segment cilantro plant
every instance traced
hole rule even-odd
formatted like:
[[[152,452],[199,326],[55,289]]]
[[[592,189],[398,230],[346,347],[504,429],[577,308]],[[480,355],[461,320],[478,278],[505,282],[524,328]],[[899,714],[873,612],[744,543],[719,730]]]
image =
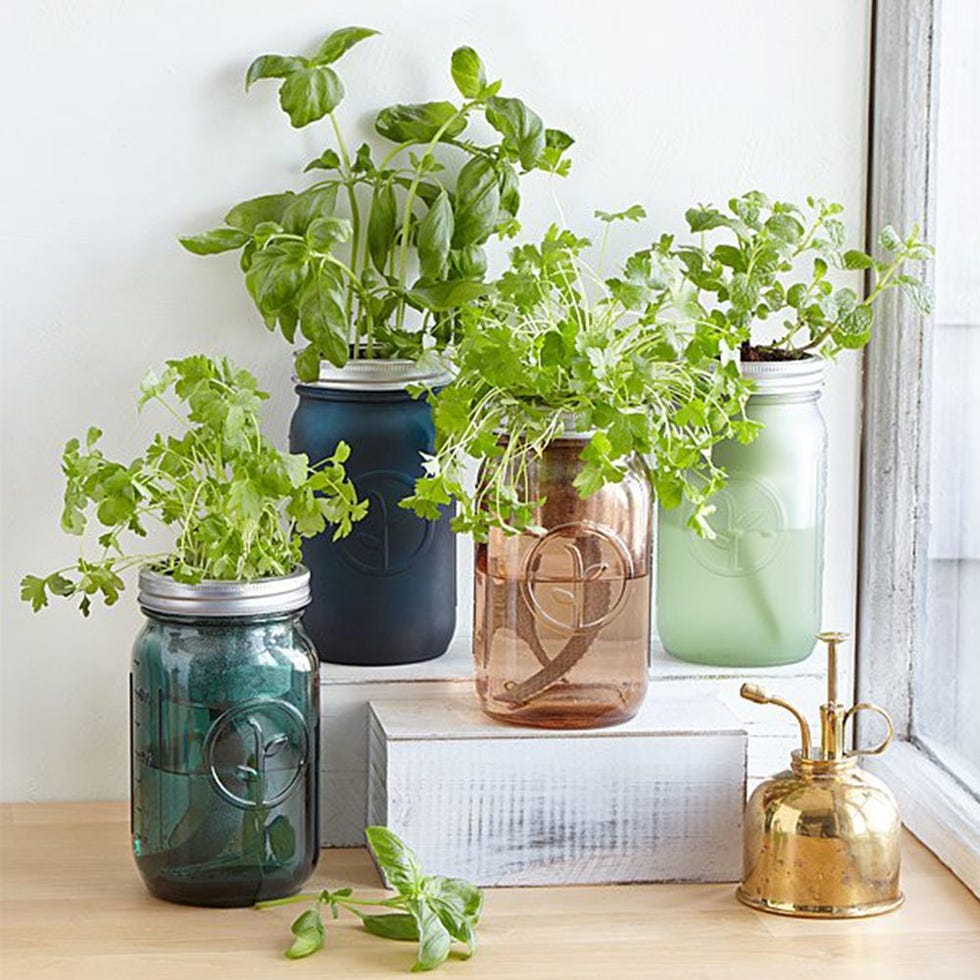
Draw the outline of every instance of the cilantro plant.
[[[500,96],[501,81],[489,82],[481,59],[471,47],[461,47],[452,54],[451,73],[462,100],[392,105],[378,112],[373,128],[384,143],[377,152],[366,142],[351,153],[336,116],[345,91],[333,65],[353,46],[378,32],[350,26],[332,33],[311,57],[263,55],[247,69],[246,87],[261,79],[280,78],[279,102],[295,128],[327,118],[335,142],[303,168],[327,174],[300,192],[285,191],[242,202],[227,212],[224,227],[180,240],[189,251],[203,255],[240,249],[246,286],[270,331],[277,327],[291,344],[299,333],[307,343],[296,355],[296,371],[302,381],[317,378],[321,358],[341,367],[351,355],[419,357],[425,349],[447,343],[454,331],[458,308],[485,292],[486,242],[494,235],[512,236],[519,229],[520,173],[537,169],[565,175],[571,163],[563,155],[573,142],[566,133],[545,127],[540,117],[518,98]],[[482,117],[497,138],[486,146],[468,131],[475,117]],[[452,176],[436,152],[447,147],[463,160]]]
[[[726,212],[710,206],[698,206],[685,212],[690,230],[700,236],[700,243],[679,248],[677,254],[685,266],[688,279],[705,299],[700,315],[720,334],[741,345],[744,360],[793,360],[815,353],[831,359],[844,349],[859,349],[869,342],[874,316],[873,304],[887,289],[902,288],[922,313],[931,312],[932,296],[921,280],[902,270],[908,263],[928,260],[933,254],[932,247],[920,239],[917,227],[905,238],[888,225],[877,238],[882,259],[858,250],[845,250],[846,231],[841,205],[807,197],[806,207],[771,200],[757,190],[731,200]],[[867,296],[862,300],[852,288],[835,288],[828,276],[830,268],[869,271],[871,281]],[[771,343],[754,347],[751,340],[752,324],[783,315],[782,329]],[[724,232],[729,240],[709,244],[711,232]]]
[[[465,880],[424,874],[413,851],[388,828],[374,826],[366,829],[367,842],[377,864],[395,895],[384,899],[358,898],[350,888],[300,895],[259,903],[259,909],[312,900],[316,903],[296,919],[292,926],[293,942],[286,952],[288,958],[303,958],[323,947],[325,934],[322,910],[327,907],[335,920],[343,909],[359,917],[365,929],[377,937],[419,943],[413,971],[426,971],[436,968],[450,957],[455,943],[463,947],[455,954],[467,958],[475,951],[477,943],[475,929],[483,906],[483,893]]]
[[[509,267],[488,296],[463,312],[464,329],[453,356],[459,372],[453,382],[431,397],[436,429],[436,453],[424,460],[425,474],[401,505],[431,519],[453,497],[460,503],[454,527],[483,539],[492,525],[510,532],[534,530],[534,513],[540,502],[529,498],[526,489],[527,462],[538,455],[570,425],[593,436],[584,445],[575,487],[583,497],[625,476],[627,460],[636,452],[650,460],[652,484],[663,506],[675,507],[685,498],[692,503],[691,527],[710,536],[705,518],[712,509],[707,499],[724,483],[724,473],[711,461],[711,446],[725,438],[752,439],[758,427],[742,413],[748,389],[714,325],[691,316],[691,290],[669,236],[627,259],[621,276],[605,279],[590,270],[581,256],[589,241],[552,225],[539,245],[523,245],[513,251]],[[469,457],[483,461],[483,476],[473,490],[463,484]],[[606,222],[644,217],[641,207],[614,214],[596,212]]]
[[[28,575],[22,579],[21,597],[37,611],[47,604],[49,595],[81,597],[80,610],[87,616],[94,594],[112,606],[125,586],[121,574],[133,565],[146,565],[183,583],[197,583],[204,579],[243,580],[288,574],[300,563],[300,538],[321,533],[328,522],[336,526],[335,538],[346,535],[367,510],[343,470],[350,449],[341,442],[331,457],[311,467],[306,455],[281,453],[261,434],[257,412],[266,395],[249,372],[235,368],[227,359],[213,360],[200,355],[169,361],[161,377],[150,371],[142,381],[139,405],[155,402],[182,425],[178,435],[156,434],[142,455],[127,463],[108,459],[98,446],[102,430],[90,428],[83,443],[74,438],[66,444],[61,464],[66,481],[61,527],[70,534],[83,536],[93,516],[101,527],[94,556],[82,550],[76,562],[45,577]],[[145,536],[148,519],[169,528],[175,535],[172,551],[161,554],[134,554],[124,544],[125,535]],[[184,409],[184,418],[172,398]]]

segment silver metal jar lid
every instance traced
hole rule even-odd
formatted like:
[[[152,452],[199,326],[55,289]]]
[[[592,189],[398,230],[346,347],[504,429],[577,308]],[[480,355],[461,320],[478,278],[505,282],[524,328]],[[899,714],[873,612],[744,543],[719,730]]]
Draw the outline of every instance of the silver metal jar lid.
[[[288,576],[263,578],[250,581],[205,580],[197,584],[179,583],[170,577],[145,568],[140,570],[138,601],[143,609],[152,612],[191,617],[222,617],[263,615],[292,612],[305,608],[311,600],[309,569],[301,566]]]
[[[422,384],[430,386],[446,385],[451,379],[451,375],[445,371],[423,365],[408,359],[397,359],[360,358],[350,360],[340,369],[327,361],[321,361],[318,381],[299,382],[302,386],[355,391],[369,390],[382,391],[402,389],[411,384]]]
[[[755,386],[754,395],[798,395],[819,393],[823,386],[825,374],[825,361],[821,358],[809,356],[800,360],[782,361],[742,361],[740,367],[744,377],[754,382]]]

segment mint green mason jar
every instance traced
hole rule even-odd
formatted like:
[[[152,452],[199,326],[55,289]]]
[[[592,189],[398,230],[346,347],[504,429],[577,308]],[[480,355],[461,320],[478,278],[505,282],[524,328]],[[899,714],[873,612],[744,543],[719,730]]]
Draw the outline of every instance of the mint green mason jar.
[[[712,458],[730,474],[726,487],[713,499],[716,509],[708,520],[716,537],[703,540],[685,526],[691,509],[658,510],[656,622],[662,646],[673,656],[689,662],[728,667],[767,667],[798,662],[810,655],[820,627],[824,538],[827,432],[818,404],[823,381],[823,362],[815,358],[785,362],[745,362],[742,373],[756,384],[746,412],[765,427],[749,446],[732,441],[716,445]]]

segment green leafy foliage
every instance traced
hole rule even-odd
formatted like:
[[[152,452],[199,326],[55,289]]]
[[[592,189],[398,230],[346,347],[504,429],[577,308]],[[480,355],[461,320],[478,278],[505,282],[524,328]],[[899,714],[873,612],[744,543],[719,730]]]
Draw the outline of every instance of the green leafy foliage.
[[[413,972],[428,971],[436,968],[448,959],[456,946],[460,957],[473,955],[477,947],[476,929],[483,906],[483,892],[464,880],[423,873],[415,854],[400,838],[387,828],[376,826],[365,831],[369,848],[386,882],[395,894],[386,899],[360,898],[349,888],[259,903],[257,907],[266,908],[312,899],[316,905],[301,914],[292,925],[293,940],[285,955],[290,958],[305,957],[322,948],[325,938],[322,910],[327,907],[334,919],[344,909],[357,916],[368,933],[384,939],[415,942],[419,945]]]
[[[712,320],[693,314],[684,267],[667,236],[627,260],[619,276],[605,279],[590,269],[582,256],[591,242],[553,225],[538,245],[525,244],[512,251],[510,267],[485,295],[466,304],[454,359],[458,372],[453,382],[431,397],[436,429],[436,454],[426,458],[413,495],[401,502],[421,517],[434,518],[452,498],[460,502],[454,527],[483,539],[494,526],[509,532],[534,530],[540,501],[528,498],[525,489],[528,464],[570,425],[592,435],[581,452],[582,468],[574,484],[583,497],[622,479],[634,454],[646,457],[652,465],[651,480],[664,506],[676,506],[686,497],[692,504],[691,526],[708,535],[709,497],[724,483],[724,473],[711,462],[711,447],[721,439],[755,434],[743,411],[748,392],[729,349],[724,351]],[[476,488],[463,484],[469,458],[482,461],[482,475]],[[636,207],[602,217],[605,222],[640,219],[642,210]]]
[[[712,318],[717,334],[732,342],[752,346],[752,327],[756,322],[782,316],[782,330],[773,342],[755,350],[763,359],[795,359],[812,353],[831,358],[842,350],[860,348],[869,341],[874,320],[874,304],[887,289],[902,288],[921,312],[928,313],[932,305],[931,293],[919,279],[900,271],[907,263],[928,260],[934,249],[919,238],[917,227],[906,238],[887,226],[877,239],[882,258],[844,247],[847,238],[841,205],[809,197],[804,208],[788,202],[773,201],[757,190],[730,200],[726,210],[700,205],[685,212],[690,230],[700,236],[700,244],[682,246],[676,253],[685,264],[687,277],[694,288],[692,300],[703,316]],[[851,288],[835,288],[830,279],[830,269],[866,271],[870,278],[868,293],[862,301]],[[708,241],[711,231],[727,235],[725,242]]]
[[[328,119],[334,143],[303,168],[318,173],[318,180],[303,190],[262,196],[234,206],[225,218],[226,227],[179,239],[187,251],[204,256],[239,249],[246,287],[269,330],[279,329],[288,342],[308,341],[296,354],[296,370],[300,380],[314,380],[323,359],[341,367],[351,355],[420,357],[432,347],[443,348],[455,337],[459,324],[458,306],[479,293],[473,287],[485,277],[486,259],[481,247],[493,236],[512,236],[517,232],[520,201],[518,168],[568,174],[571,137],[559,130],[545,128],[541,118],[520,99],[500,96],[501,81],[488,82],[485,64],[470,46],[453,51],[449,70],[463,102],[445,100],[387,105],[377,113],[373,128],[383,142],[378,150],[365,143],[351,154],[334,113],[345,96],[335,65],[352,47],[377,33],[369,28],[347,27],[330,34],[311,57],[268,54],[255,59],[246,73],[246,88],[263,79],[278,79],[280,104],[295,128]],[[497,137],[487,146],[468,135],[481,114]],[[448,166],[447,156],[462,157],[461,165]]]
[[[180,420],[182,428],[176,435],[156,434],[142,455],[127,463],[111,460],[100,449],[101,429],[89,428],[84,443],[74,438],[66,444],[61,463],[66,482],[61,528],[81,538],[94,520],[101,528],[95,558],[82,553],[75,564],[46,576],[26,575],[21,583],[21,597],[37,611],[47,605],[49,596],[80,597],[80,609],[87,616],[93,596],[100,595],[107,605],[115,603],[124,586],[121,573],[133,565],[146,565],[181,582],[195,583],[204,579],[243,580],[289,574],[300,561],[300,538],[317,534],[333,523],[336,538],[345,535],[366,512],[367,502],[359,501],[343,467],[350,449],[340,442],[333,455],[311,467],[305,454],[282,454],[260,432],[258,409],[268,394],[258,389],[255,377],[224,359],[214,360],[198,355],[168,362],[162,376],[149,371],[142,381],[139,406],[154,402]],[[131,554],[123,543],[125,535],[145,536],[148,520],[172,530],[175,539],[170,553]],[[295,846],[290,826],[272,822],[267,843],[277,855]]]

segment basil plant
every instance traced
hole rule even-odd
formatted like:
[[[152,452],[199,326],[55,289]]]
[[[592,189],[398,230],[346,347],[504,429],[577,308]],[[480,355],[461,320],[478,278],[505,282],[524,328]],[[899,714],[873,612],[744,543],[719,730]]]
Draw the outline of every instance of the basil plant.
[[[571,164],[564,154],[574,140],[564,132],[546,127],[539,116],[520,99],[501,95],[501,81],[489,81],[482,60],[472,48],[462,46],[451,55],[451,74],[459,96],[453,100],[391,105],[377,113],[373,127],[381,144],[349,147],[336,113],[346,93],[334,65],[349,49],[378,32],[350,26],[330,34],[312,56],[262,55],[249,66],[245,88],[262,79],[280,79],[279,103],[296,129],[327,119],[333,143],[303,169],[319,176],[305,189],[264,195],[232,206],[222,227],[180,240],[195,255],[239,250],[247,288],[269,330],[279,329],[290,344],[302,338],[295,369],[301,381],[317,377],[321,358],[342,367],[351,356],[419,358],[426,350],[446,346],[457,332],[459,308],[485,293],[486,244],[493,236],[512,236],[519,230],[520,175],[536,169],[565,176]],[[488,123],[475,133],[477,119]],[[490,143],[479,138],[491,132]]]

